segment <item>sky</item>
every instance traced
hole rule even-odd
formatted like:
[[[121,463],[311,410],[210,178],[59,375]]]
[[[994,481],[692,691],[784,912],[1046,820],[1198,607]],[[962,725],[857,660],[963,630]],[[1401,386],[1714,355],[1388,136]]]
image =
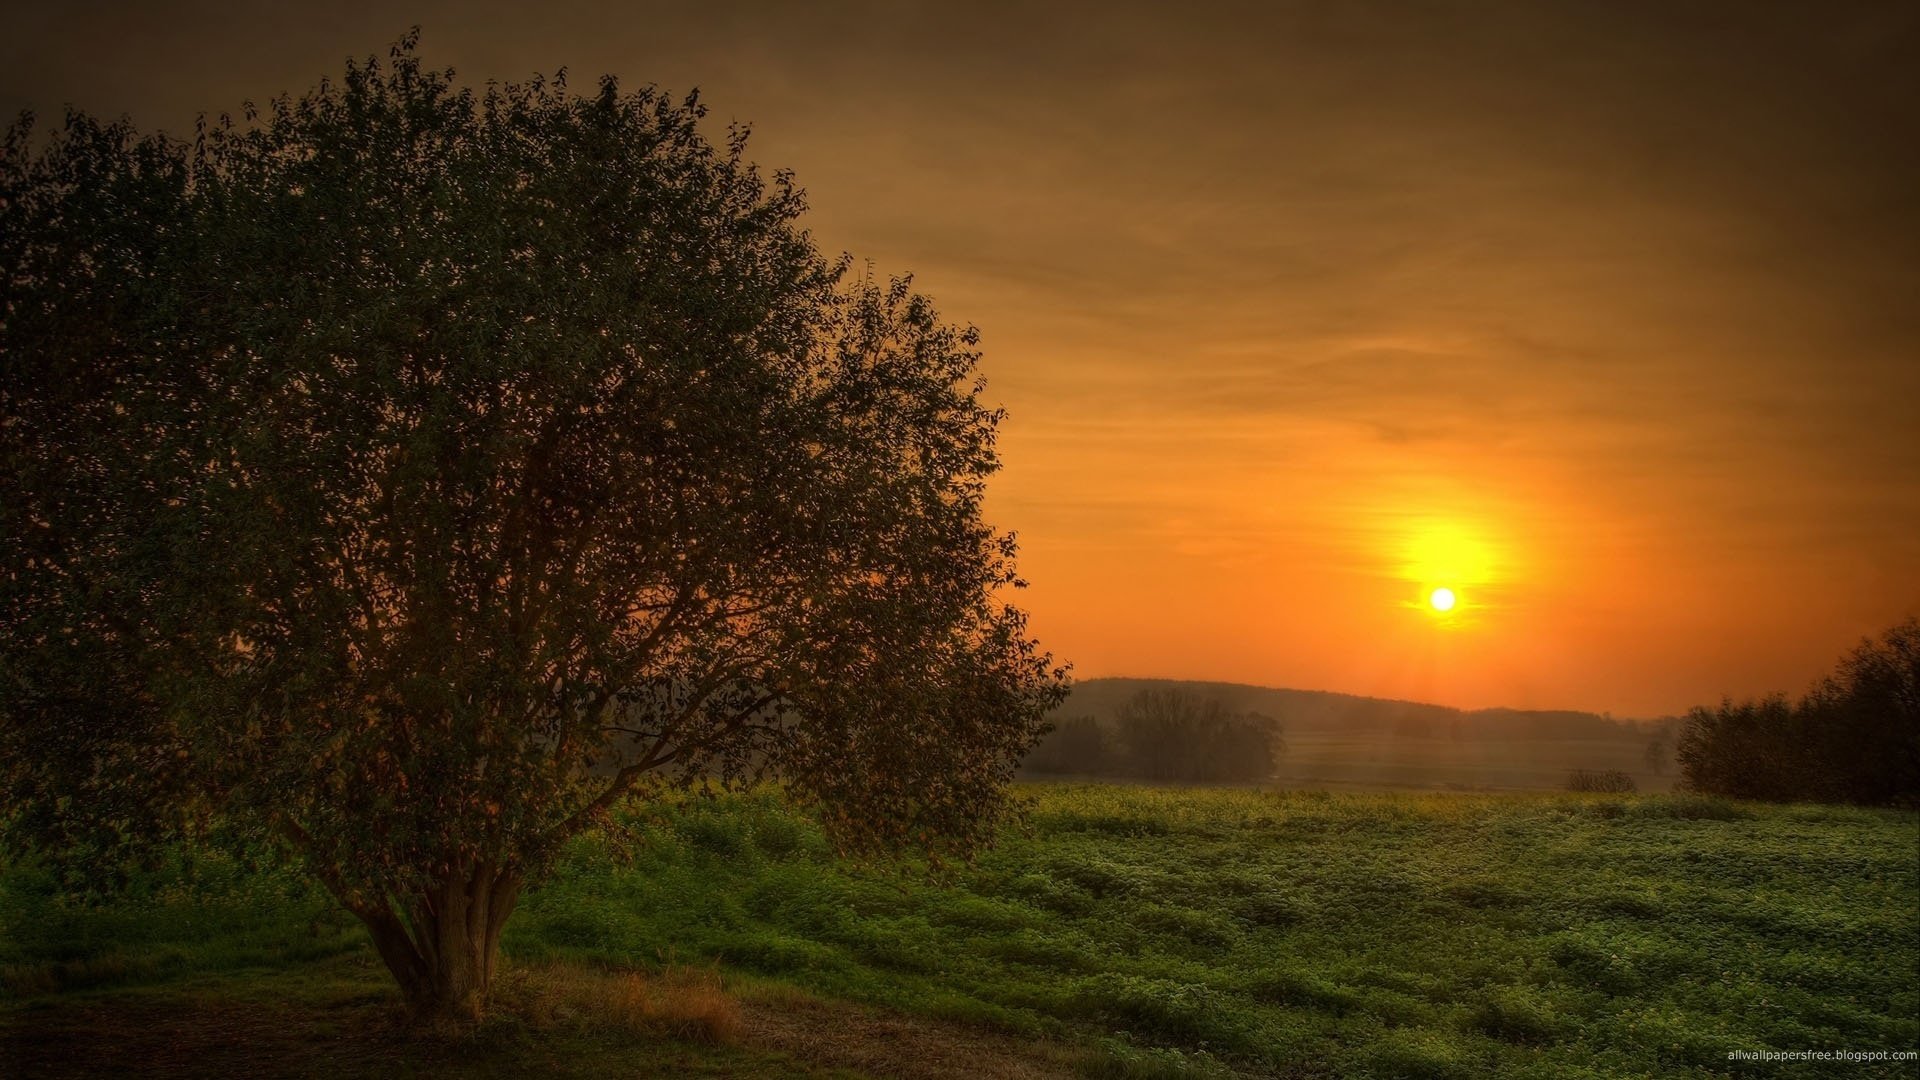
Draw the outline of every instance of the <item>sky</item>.
[[[716,123],[751,122],[753,159],[798,174],[816,241],[890,274],[911,272],[947,318],[981,328],[989,399],[1008,408],[989,516],[1019,535],[1032,631],[1076,673],[1224,680],[1479,706],[1574,708],[1643,717],[1809,683],[1855,642],[1920,609],[1920,11],[1913,3],[1472,2],[1188,4],[389,3],[348,0],[322,5],[7,3],[0,7],[0,109],[58,116],[66,104],[182,134],[195,117],[309,86],[421,24],[421,55],[475,85],[566,67],[582,88],[609,71],[629,84],[700,90]],[[1426,600],[1440,586],[1459,599],[1444,615]]]

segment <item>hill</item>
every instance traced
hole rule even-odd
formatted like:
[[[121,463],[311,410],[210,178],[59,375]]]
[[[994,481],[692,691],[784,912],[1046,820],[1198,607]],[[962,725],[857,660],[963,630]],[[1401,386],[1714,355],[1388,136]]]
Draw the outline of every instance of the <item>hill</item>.
[[[1236,711],[1260,712],[1280,720],[1289,732],[1336,731],[1348,733],[1375,732],[1417,736],[1449,736],[1551,738],[1643,738],[1651,721],[1621,720],[1595,713],[1567,710],[1523,710],[1504,708],[1465,710],[1427,703],[1369,697],[1326,691],[1275,688],[1233,683],[1134,678],[1098,678],[1076,682],[1070,697],[1056,711],[1057,716],[1091,715],[1103,719],[1143,688],[1178,688],[1217,698]]]
[[[1124,703],[1145,689],[1175,688],[1217,700],[1235,712],[1257,713],[1272,719],[1283,731],[1287,749],[1271,782],[1281,786],[1348,788],[1418,788],[1492,790],[1542,790],[1562,788],[1573,769],[1628,772],[1640,790],[1664,791],[1671,788],[1674,770],[1658,751],[1649,755],[1649,745],[1670,732],[1672,720],[1631,720],[1572,710],[1460,709],[1432,704],[1322,691],[1264,687],[1232,683],[1130,678],[1100,678],[1077,682],[1070,697],[1052,714],[1055,721],[1087,716],[1107,724]]]

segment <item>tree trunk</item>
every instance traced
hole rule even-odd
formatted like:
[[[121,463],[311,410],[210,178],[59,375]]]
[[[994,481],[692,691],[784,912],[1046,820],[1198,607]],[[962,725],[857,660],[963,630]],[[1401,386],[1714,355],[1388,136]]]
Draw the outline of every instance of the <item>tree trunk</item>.
[[[517,900],[521,881],[516,874],[498,872],[490,863],[477,863],[413,897],[402,915],[392,904],[352,906],[368,929],[376,948],[406,997],[413,1022],[435,1026],[463,1026],[478,1020],[484,1012],[486,996],[496,965],[500,933]]]

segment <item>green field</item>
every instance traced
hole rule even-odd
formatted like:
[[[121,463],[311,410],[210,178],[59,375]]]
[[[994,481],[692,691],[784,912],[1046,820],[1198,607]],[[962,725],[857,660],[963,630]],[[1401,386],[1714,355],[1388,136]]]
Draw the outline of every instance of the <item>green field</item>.
[[[767,794],[681,801],[643,814],[629,843],[591,837],[573,846],[557,879],[524,902],[504,945],[522,980],[550,970],[716,967],[753,1016],[782,1000],[785,1022],[920,1024],[905,1036],[1032,1046],[1025,1073],[1346,1077],[1920,1076],[1920,1063],[1732,1062],[1730,1050],[1914,1051],[1920,1040],[1920,815],[1811,806],[1772,807],[1675,796],[1279,793],[1036,784],[1028,829],[939,883],[914,870],[836,861],[818,830]],[[44,872],[18,867],[0,882],[0,956],[8,1046],[19,1062],[40,1063],[86,1036],[106,1056],[140,1024],[214,1010],[273,1055],[276,1039],[342,1039],[392,1003],[359,930],[288,874],[243,870],[221,856],[181,857],[114,906],[89,910],[58,901]],[[331,1073],[478,1072],[546,1067],[576,1075],[710,1071],[717,1075],[892,1075],[807,1041],[640,1039],[617,1045],[578,1026],[519,1024],[440,1050],[385,1035],[332,1062]]]
[[[1649,770],[1644,759],[1645,738],[1477,739],[1399,736],[1375,732],[1352,733],[1305,731],[1289,734],[1273,780],[1277,786],[1337,790],[1446,789],[1476,791],[1562,790],[1572,770],[1617,770],[1628,774],[1641,792],[1666,792],[1677,780],[1670,769],[1659,773]]]

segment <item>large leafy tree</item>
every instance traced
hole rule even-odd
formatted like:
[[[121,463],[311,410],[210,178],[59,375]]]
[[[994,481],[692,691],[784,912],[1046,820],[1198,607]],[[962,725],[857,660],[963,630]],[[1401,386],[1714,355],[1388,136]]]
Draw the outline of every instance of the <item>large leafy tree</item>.
[[[409,38],[389,58],[177,141],[73,113],[49,138],[16,124],[0,154],[0,744],[6,839],[87,867],[215,820],[272,836],[363,922],[401,987],[423,1015],[468,1015],[481,1008],[503,923],[564,840],[655,785],[776,775],[850,846],[963,853],[988,837],[1009,808],[1006,783],[1065,681],[1003,598],[1015,581],[1012,542],[981,518],[999,413],[980,403],[975,333],[947,325],[905,282],[874,283],[821,256],[799,224],[803,199],[785,174],[764,178],[745,160],[743,131],[716,147],[701,135],[699,104],[604,82],[588,96],[543,79],[475,93],[419,63]]]

